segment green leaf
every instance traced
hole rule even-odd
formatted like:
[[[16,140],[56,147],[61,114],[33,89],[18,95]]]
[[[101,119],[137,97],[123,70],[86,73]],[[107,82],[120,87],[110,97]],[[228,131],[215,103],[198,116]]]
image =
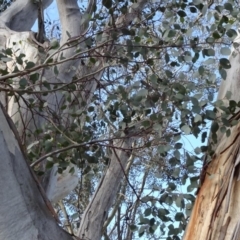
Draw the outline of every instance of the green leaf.
[[[207,137],[207,132],[203,132],[201,138],[201,142],[204,143]]]
[[[84,175],[91,171],[91,168],[92,167],[88,166],[85,168],[84,169],[82,174]]]
[[[221,66],[226,69],[230,69],[231,67],[231,65],[228,59],[225,58],[221,58],[220,61],[219,60]]]
[[[179,93],[178,93],[174,96],[178,99],[181,100],[185,97],[181,94]]]
[[[23,64],[23,62],[22,58],[25,57],[25,56],[26,55],[21,53],[17,58],[16,56],[17,63],[21,65]]]
[[[215,38],[213,37],[208,37],[206,40],[206,42],[211,44],[215,42]]]
[[[228,2],[224,4],[224,7],[225,9],[230,11],[230,13],[233,9],[232,4]]]
[[[172,78],[173,76],[172,72],[168,70],[165,70],[165,72],[167,76],[167,77]]]
[[[50,152],[52,149],[52,142],[50,141],[45,141],[44,145],[44,149],[46,152]]]
[[[54,163],[53,161],[49,161],[47,160],[46,164],[46,168],[49,169],[51,169],[53,167]]]
[[[96,109],[92,106],[91,106],[88,108],[88,112],[92,112]]]
[[[112,5],[112,0],[102,0],[102,2],[103,6],[104,6],[108,9],[110,9]]]
[[[142,39],[138,36],[135,36],[134,39],[136,43],[139,43],[141,40]]]
[[[49,83],[50,82],[44,81],[42,83],[44,87],[45,87],[49,90],[51,90],[51,87]]]
[[[150,127],[151,125],[151,121],[147,120],[146,120],[142,122],[141,125],[146,128]]]
[[[216,115],[214,111],[210,110],[206,110],[206,118],[210,120],[214,120],[216,117]]]
[[[69,38],[71,38],[71,36],[69,32],[67,30],[66,33]]]
[[[137,230],[137,226],[132,224],[130,225],[129,226],[131,231],[136,231]]]
[[[144,214],[145,216],[149,216],[152,212],[152,209],[151,208],[147,208],[146,210],[145,208]]]
[[[237,35],[237,33],[234,29],[230,29],[226,31],[226,35],[233,40]]]
[[[199,74],[202,75],[203,75],[203,74],[205,70],[203,66],[200,66],[198,69]]]
[[[122,28],[121,31],[123,34],[124,35],[131,35],[131,32],[126,28]]]
[[[60,45],[57,39],[53,39],[50,43],[50,49],[57,49]]]
[[[212,35],[214,39],[220,39],[221,37],[221,36],[218,31],[214,31]]]
[[[35,63],[31,62],[27,62],[25,69],[29,69],[34,67],[35,65]]]
[[[74,174],[75,170],[74,166],[73,168],[72,166],[71,169],[70,168],[69,173]]]
[[[149,225],[152,226],[154,225],[155,221],[154,217],[153,219],[152,217],[149,222]]]
[[[186,205],[186,209],[185,212],[186,210],[186,215],[189,216],[190,216],[192,209],[192,204],[191,203],[187,203]],[[191,190],[190,191],[194,190],[194,188]]]
[[[228,55],[226,56],[230,55],[231,51],[230,48],[226,47],[222,47],[220,51],[221,54],[224,55]]]
[[[21,78],[19,82],[19,84],[21,88],[25,88],[27,86],[28,82],[26,79],[27,78]]]
[[[175,24],[173,25],[175,29],[180,30],[181,28],[182,27],[178,24]]]
[[[185,205],[184,201],[182,197],[177,197],[176,201],[175,199],[176,206],[180,208],[181,209],[182,209],[186,206]]]
[[[225,81],[227,77],[227,73],[226,70],[223,69],[219,69],[219,72],[221,76]]]
[[[214,133],[216,133],[218,131],[219,127],[218,123],[214,121],[212,124],[211,128],[211,132]]]
[[[54,74],[57,76],[59,73],[57,66],[54,66]]]
[[[215,56],[215,52],[214,49],[204,49],[202,50],[203,54],[204,57],[204,55],[209,56]]]
[[[192,62],[195,63],[198,59],[200,55],[198,54],[200,53],[195,53],[194,57],[192,58]]]
[[[195,113],[200,113],[201,111],[201,107],[198,105],[193,105],[192,107],[192,111]]]
[[[168,36],[170,38],[171,38],[175,36],[176,35],[176,31],[171,29],[170,31],[169,29]]]
[[[11,56],[13,53],[11,48],[7,48],[5,51],[6,54]]]
[[[35,84],[36,82],[39,78],[39,73],[34,73],[30,75],[30,78],[29,78],[32,83]]]
[[[179,178],[180,174],[180,170],[181,172],[180,168],[176,167],[178,168],[175,168],[172,174],[172,176],[176,178],[176,179]]]
[[[232,44],[235,49],[237,49],[240,45],[240,44],[236,42],[232,42],[234,43]]]
[[[161,220],[165,222],[169,220],[170,219],[166,216],[170,213],[169,212],[167,209],[159,208],[158,211],[158,216]]]
[[[141,97],[146,97],[148,93],[148,90],[146,89],[142,89],[136,93],[136,96]]]
[[[204,5],[201,11],[203,16],[207,13],[208,7],[207,3],[206,5]]]
[[[176,13],[181,17],[184,17],[188,15],[182,10],[180,10]]]
[[[215,56],[215,52],[214,49],[207,49],[207,52],[208,56]]]
[[[176,143],[174,147],[176,149],[181,149],[183,145],[182,143]]]
[[[202,116],[198,114],[196,114],[194,118],[194,122],[196,123],[197,122],[201,122],[202,120]]]
[[[187,135],[191,133],[191,128],[187,125],[185,125],[181,127],[181,130]]]
[[[150,202],[152,198],[149,196],[145,196],[143,197],[142,197],[141,201],[145,203],[147,203],[149,200]]]
[[[177,212],[175,216],[175,220],[178,221],[182,221],[184,218],[184,214],[181,212]]]
[[[71,217],[72,219],[76,219],[76,221],[78,217],[79,219],[79,213],[78,212],[71,215]]]
[[[168,185],[168,189],[170,192],[170,188],[173,192],[175,190],[177,186],[172,182],[171,181]]]
[[[215,59],[213,58],[209,58],[205,61],[204,62],[205,65],[210,65],[215,63]]]
[[[198,10],[196,10],[198,9],[192,6],[190,6],[190,11],[193,13],[197,13]]]
[[[138,233],[139,237],[142,237],[144,235],[145,231],[145,226],[141,226],[141,228],[139,230],[139,235]]]
[[[225,126],[222,126],[220,129],[221,133],[225,133],[227,130]]]
[[[192,1],[194,5],[198,5],[202,3],[202,0],[194,0]]]
[[[229,128],[226,132],[226,136],[229,137],[231,134],[231,130]]]

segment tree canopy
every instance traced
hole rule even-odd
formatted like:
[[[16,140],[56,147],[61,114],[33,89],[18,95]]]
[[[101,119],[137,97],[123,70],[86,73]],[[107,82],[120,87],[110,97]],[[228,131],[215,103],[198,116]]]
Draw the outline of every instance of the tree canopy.
[[[238,43],[231,44],[238,35],[239,15],[239,5],[234,1],[202,1],[198,0],[160,1],[116,1],[108,0],[98,1],[90,0],[86,2],[57,0],[60,22],[52,22],[45,9],[45,26],[46,38],[44,43],[36,42],[35,35],[30,32],[33,21],[25,26],[8,19],[9,14],[18,2],[10,4],[11,1],[1,1],[1,11],[0,20],[10,29],[7,38],[9,40],[1,50],[0,87],[2,103],[15,123],[31,166],[44,184],[46,173],[55,166],[59,175],[65,171],[78,177],[77,187],[65,198],[56,202],[54,206],[60,218],[62,227],[72,234],[76,234],[79,227],[91,202],[99,193],[99,185],[108,183],[107,190],[114,193],[113,201],[101,221],[102,236],[106,239],[137,239],[141,237],[149,239],[180,239],[186,228],[199,184],[200,169],[213,154],[220,135],[231,136],[231,131],[228,127],[237,123],[228,121],[229,116],[235,114],[240,104],[231,99],[233,92],[221,90],[221,99],[216,101],[216,96],[221,80],[225,80],[231,65],[228,58],[231,52],[238,48]],[[123,175],[112,175],[107,183],[108,170],[114,171],[117,164]],[[41,2],[45,8],[51,1],[38,0],[31,2],[34,6]],[[211,139],[207,144],[207,138],[210,131]],[[26,48],[23,42],[31,42]],[[0,35],[6,34],[4,28]]]

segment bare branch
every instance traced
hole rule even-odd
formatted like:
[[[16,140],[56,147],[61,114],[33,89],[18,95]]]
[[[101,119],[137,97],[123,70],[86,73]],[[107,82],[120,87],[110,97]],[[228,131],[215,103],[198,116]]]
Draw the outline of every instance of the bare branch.
[[[93,13],[94,9],[96,6],[96,0],[90,0],[88,4],[88,6],[85,13],[91,15]]]

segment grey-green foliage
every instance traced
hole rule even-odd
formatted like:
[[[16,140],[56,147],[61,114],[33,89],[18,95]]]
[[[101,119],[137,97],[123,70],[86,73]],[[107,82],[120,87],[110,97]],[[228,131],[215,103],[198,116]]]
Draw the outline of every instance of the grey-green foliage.
[[[226,70],[231,67],[228,57],[231,43],[237,32],[239,6],[230,1],[220,5],[214,2],[209,6],[201,1],[158,1],[150,2],[138,17],[126,26],[119,28],[116,21],[119,15],[126,14],[132,1],[121,1],[117,4],[110,0],[102,1],[103,8],[96,8],[94,14],[90,18],[90,29],[80,47],[76,49],[76,53],[83,51],[81,64],[87,68],[92,69],[100,64],[102,57],[106,62],[106,67],[89,106],[85,106],[85,101],[72,94],[84,90],[84,78],[79,80],[77,75],[73,77],[73,84],[56,86],[45,81],[41,82],[46,90],[53,90],[60,86],[66,100],[60,109],[71,116],[67,122],[62,121],[61,116],[51,113],[57,127],[50,124],[44,129],[37,129],[29,134],[38,140],[28,148],[29,158],[33,161],[43,154],[69,146],[74,142],[88,144],[56,154],[48,163],[46,168],[51,168],[54,162],[59,162],[59,172],[63,171],[70,162],[77,164],[81,171],[81,175],[94,175],[90,195],[93,191],[95,182],[107,165],[113,152],[109,138],[119,137],[123,131],[127,131],[136,124],[141,125],[142,133],[136,136],[133,166],[129,174],[130,185],[125,190],[126,197],[120,204],[119,217],[129,215],[129,220],[121,221],[124,230],[120,233],[123,239],[146,236],[156,238],[162,234],[167,239],[180,239],[186,226],[194,200],[194,191],[198,185],[200,154],[211,153],[211,146],[198,146],[194,152],[184,148],[183,137],[191,134],[205,143],[208,131],[207,122],[214,121],[211,128],[212,138],[216,142],[216,133],[220,125],[217,115],[217,106],[227,114],[220,119],[226,123],[227,115],[232,114],[240,104],[230,101],[227,108],[213,102],[221,79],[226,79]],[[28,107],[37,109],[42,113],[47,114],[48,107],[43,100],[39,102],[29,95],[26,101]],[[32,73],[29,79],[24,78],[20,80],[19,89],[23,91],[38,82],[39,75]],[[70,198],[73,209],[82,213],[84,208],[78,205],[75,195]],[[10,49],[0,57],[6,60],[13,55]],[[112,40],[106,43],[98,52],[98,46],[108,39]],[[147,170],[146,181],[143,185],[142,176]],[[96,143],[94,139],[106,139],[106,142]],[[145,190],[136,196],[141,184]],[[54,74],[59,75],[58,66],[54,66]],[[32,69],[33,63],[29,62],[25,69]],[[229,131],[221,126],[222,131],[229,135]],[[17,60],[19,64],[23,63],[21,55]],[[102,32],[108,26],[112,31]],[[180,191],[180,186],[184,186],[185,192]],[[123,211],[129,207],[128,214]],[[136,211],[131,206],[137,206]],[[44,96],[49,94],[45,91]]]

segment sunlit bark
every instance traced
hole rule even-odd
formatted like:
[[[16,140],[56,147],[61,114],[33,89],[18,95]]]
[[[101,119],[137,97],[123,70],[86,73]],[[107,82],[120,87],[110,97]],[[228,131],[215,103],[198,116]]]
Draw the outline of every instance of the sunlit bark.
[[[205,177],[202,183],[191,215],[190,220],[185,233],[184,240],[213,240],[217,239],[224,240],[235,240],[239,239],[240,233],[240,220],[239,216],[240,212],[240,161],[240,126],[239,124],[231,128],[231,135],[228,137],[222,133],[218,133],[218,141],[215,153],[210,163],[203,167],[205,172]],[[228,107],[225,97],[229,90],[232,94],[231,98],[237,102],[240,100],[239,88],[240,90],[240,55],[238,49],[232,51],[232,53],[230,57],[231,67],[227,72],[227,79],[222,81],[219,92],[218,99],[223,101]],[[239,120],[239,112],[233,119]],[[239,42],[239,37],[234,41]]]

